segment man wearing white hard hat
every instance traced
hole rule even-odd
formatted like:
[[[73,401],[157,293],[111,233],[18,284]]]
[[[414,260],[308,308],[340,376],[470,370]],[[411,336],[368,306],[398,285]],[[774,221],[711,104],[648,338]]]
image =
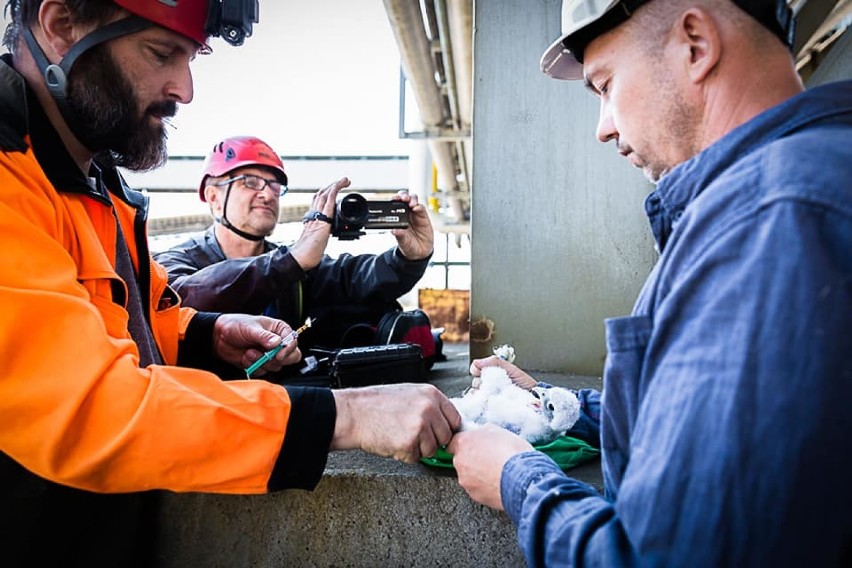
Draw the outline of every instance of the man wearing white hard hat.
[[[505,510],[514,524],[529,566],[597,565],[604,566],[838,566],[852,563],[852,490],[847,480],[852,464],[852,412],[852,252],[852,81],[804,89],[791,56],[792,14],[783,0],[633,0],[621,1],[564,1],[561,36],[544,52],[540,67],[545,74],[563,80],[581,79],[601,103],[596,135],[601,142],[613,141],[618,151],[657,185],[644,204],[660,256],[629,316],[606,320],[607,354],[600,419],[604,495],[560,471],[551,460],[514,435],[495,427],[457,434],[449,446],[462,487],[478,502]],[[496,357],[472,362],[473,375],[489,364],[505,367],[516,383],[528,386],[536,381],[518,368]]]

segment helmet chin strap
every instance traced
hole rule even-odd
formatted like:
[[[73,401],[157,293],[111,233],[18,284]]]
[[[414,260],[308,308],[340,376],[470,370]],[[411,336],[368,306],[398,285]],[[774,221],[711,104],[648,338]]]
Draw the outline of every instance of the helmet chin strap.
[[[222,216],[214,216],[214,221],[219,223],[242,238],[253,241],[261,241],[265,239],[265,235],[254,235],[241,230],[232,224],[227,218],[226,211],[231,189],[234,182],[232,182],[227,185],[223,207],[223,212]]]
[[[30,52],[43,76],[45,84],[50,94],[55,101],[63,118],[71,130],[76,134],[80,132],[81,122],[68,103],[67,98],[68,75],[77,59],[86,51],[95,46],[115,38],[137,32],[152,26],[152,22],[137,16],[131,16],[106,25],[91,32],[73,45],[58,64],[51,64],[35,38],[29,26],[24,26],[23,33]]]

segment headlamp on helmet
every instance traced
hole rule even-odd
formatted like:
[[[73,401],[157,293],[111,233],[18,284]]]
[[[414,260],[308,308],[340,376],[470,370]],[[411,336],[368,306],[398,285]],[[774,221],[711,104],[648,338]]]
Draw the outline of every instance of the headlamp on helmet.
[[[242,45],[246,37],[251,36],[253,24],[258,22],[259,7],[258,0],[211,0],[209,13],[205,28],[208,35],[212,37],[219,36],[232,45],[237,46]]]
[[[212,37],[221,37],[230,44],[237,46],[242,45],[246,37],[251,36],[253,24],[257,23],[259,18],[259,7],[258,0],[113,0],[119,5],[135,15],[153,23],[176,32],[191,39],[208,51],[207,40]]]

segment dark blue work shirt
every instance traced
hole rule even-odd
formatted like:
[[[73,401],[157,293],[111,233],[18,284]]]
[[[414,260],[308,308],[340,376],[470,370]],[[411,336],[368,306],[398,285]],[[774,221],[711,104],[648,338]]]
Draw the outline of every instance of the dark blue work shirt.
[[[665,176],[645,204],[661,256],[629,316],[606,321],[608,355],[604,375],[601,423],[602,461],[606,495],[561,473],[547,457],[534,451],[513,457],[502,471],[501,496],[530,566],[592,565],[611,566],[836,566],[852,559],[852,314],[852,81],[815,87],[759,115]]]

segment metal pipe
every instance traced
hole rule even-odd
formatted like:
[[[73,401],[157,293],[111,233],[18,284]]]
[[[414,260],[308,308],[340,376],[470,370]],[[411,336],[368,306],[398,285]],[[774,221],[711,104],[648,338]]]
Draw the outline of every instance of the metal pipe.
[[[419,3],[408,0],[384,0],[385,9],[400,52],[401,60],[406,78],[411,83],[413,92],[419,108],[422,122],[426,127],[441,126],[443,119],[441,101],[432,63],[430,42],[426,35]]]
[[[405,77],[411,85],[424,127],[424,132],[445,130],[446,118],[439,86],[436,80],[436,70],[432,57],[432,45],[426,33],[419,3],[408,0],[384,0],[385,9],[400,52]],[[431,154],[439,172],[444,190],[450,193],[458,191],[458,181],[456,176],[458,169],[452,144],[441,140],[427,138]],[[454,214],[460,222],[459,207],[453,207]],[[401,104],[401,116],[404,116],[404,109]]]
[[[472,113],[472,42],[473,38],[472,19],[472,0],[446,0],[447,12],[449,19],[449,34],[453,50],[453,58],[455,73],[455,83],[462,129],[470,129]]]
[[[446,87],[451,117],[452,128],[456,131],[460,132],[462,128],[462,121],[456,81],[457,71],[456,73],[454,50],[445,0],[434,0],[441,50],[446,79]],[[470,186],[470,179],[465,156],[465,150],[462,140],[458,138],[455,142],[456,159],[463,181],[463,189],[467,190]],[[460,215],[457,210],[456,215]]]
[[[454,130],[460,130],[461,126],[459,107],[456,88],[455,71],[453,55],[453,48],[449,31],[449,24],[444,0],[434,0],[438,30],[439,40],[441,48],[441,54],[444,66],[448,98],[451,116],[450,117],[452,126]]]
[[[462,132],[471,132],[473,96],[472,88],[473,82],[472,64],[473,58],[473,0],[446,0],[449,20],[449,32],[453,49],[453,57],[455,73],[455,88],[458,105],[461,128]],[[465,189],[470,192],[472,175],[472,144],[469,137],[459,141],[457,145],[457,151],[463,176],[467,183]]]

